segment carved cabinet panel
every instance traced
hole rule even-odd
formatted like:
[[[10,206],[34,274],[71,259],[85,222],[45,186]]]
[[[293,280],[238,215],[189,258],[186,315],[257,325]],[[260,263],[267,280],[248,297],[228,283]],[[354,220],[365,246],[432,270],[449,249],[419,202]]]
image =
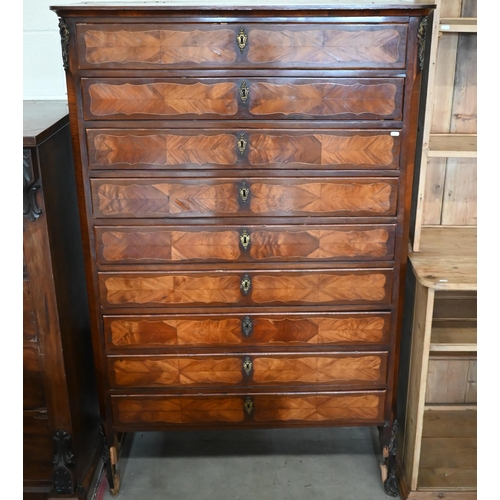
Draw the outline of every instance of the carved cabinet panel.
[[[255,6],[252,2],[244,7],[175,2],[114,6],[93,4],[52,8],[60,17],[67,77],[87,271],[94,352],[100,384],[106,446],[113,449],[118,431],[212,427],[259,427],[345,425],[379,425],[387,468],[394,465],[389,446],[395,423],[396,375],[413,166],[415,152],[423,43],[421,24],[433,7],[414,3],[381,6],[369,1],[341,6],[338,2]],[[111,491],[117,492],[117,464],[106,462]]]
[[[91,345],[87,292],[83,268],[83,260],[74,175],[72,168],[71,143],[67,105],[61,101],[23,101],[23,108],[23,331],[23,465],[23,498],[27,500],[58,499],[91,500],[99,459],[99,411]]]

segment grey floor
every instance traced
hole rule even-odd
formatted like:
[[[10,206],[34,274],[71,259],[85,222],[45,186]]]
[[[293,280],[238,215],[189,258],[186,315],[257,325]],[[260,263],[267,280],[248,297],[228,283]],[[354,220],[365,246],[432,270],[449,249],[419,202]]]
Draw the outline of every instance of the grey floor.
[[[371,500],[391,500],[384,492],[380,477],[378,431],[374,428],[332,428],[328,429],[280,429],[191,432],[154,432],[127,434],[120,458],[121,489],[116,500]],[[100,500],[113,500],[107,489]]]

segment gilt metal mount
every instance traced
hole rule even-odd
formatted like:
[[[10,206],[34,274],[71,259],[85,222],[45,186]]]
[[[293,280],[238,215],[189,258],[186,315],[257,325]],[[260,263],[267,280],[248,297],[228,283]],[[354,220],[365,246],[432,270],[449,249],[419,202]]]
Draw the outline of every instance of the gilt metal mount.
[[[240,50],[240,53],[243,54],[245,48],[247,43],[248,38],[243,27],[240,27],[239,34],[238,32],[237,38],[236,36],[238,46]]]

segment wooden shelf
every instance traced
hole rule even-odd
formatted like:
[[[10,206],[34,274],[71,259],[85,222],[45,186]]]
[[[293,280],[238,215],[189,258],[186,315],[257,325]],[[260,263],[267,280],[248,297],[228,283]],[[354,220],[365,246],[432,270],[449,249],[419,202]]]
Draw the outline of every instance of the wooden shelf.
[[[464,32],[477,33],[477,18],[441,18],[439,28],[440,32]]]
[[[431,337],[430,352],[477,352],[477,328],[433,328],[431,332]]]
[[[442,157],[473,158],[477,157],[477,134],[430,134],[429,141],[429,146],[428,157]]]
[[[456,227],[436,226],[422,228],[420,252],[409,251],[409,257],[418,280],[422,285],[435,290],[477,290],[477,226],[463,227]]]
[[[477,411],[469,409],[433,409],[424,413],[418,486],[419,489],[445,490],[449,489],[476,490],[477,480]]]

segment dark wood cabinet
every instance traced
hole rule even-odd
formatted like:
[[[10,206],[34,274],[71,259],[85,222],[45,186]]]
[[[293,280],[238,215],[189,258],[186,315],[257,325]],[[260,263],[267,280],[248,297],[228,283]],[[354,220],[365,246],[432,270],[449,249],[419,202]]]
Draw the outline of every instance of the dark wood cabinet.
[[[99,412],[91,342],[89,314],[76,195],[76,190],[67,104],[61,101],[24,101],[23,171],[23,370],[23,487],[25,500],[62,497],[88,500],[100,458]]]
[[[117,432],[188,428],[353,425],[379,426],[384,460],[382,470],[387,492],[395,496],[396,381],[413,173],[426,26],[433,4],[409,3],[291,1],[276,6],[232,5],[228,2],[158,2],[124,5],[97,3],[52,7],[60,19],[87,274],[94,349],[109,458],[107,462],[109,485],[115,494],[119,488],[115,445]]]

